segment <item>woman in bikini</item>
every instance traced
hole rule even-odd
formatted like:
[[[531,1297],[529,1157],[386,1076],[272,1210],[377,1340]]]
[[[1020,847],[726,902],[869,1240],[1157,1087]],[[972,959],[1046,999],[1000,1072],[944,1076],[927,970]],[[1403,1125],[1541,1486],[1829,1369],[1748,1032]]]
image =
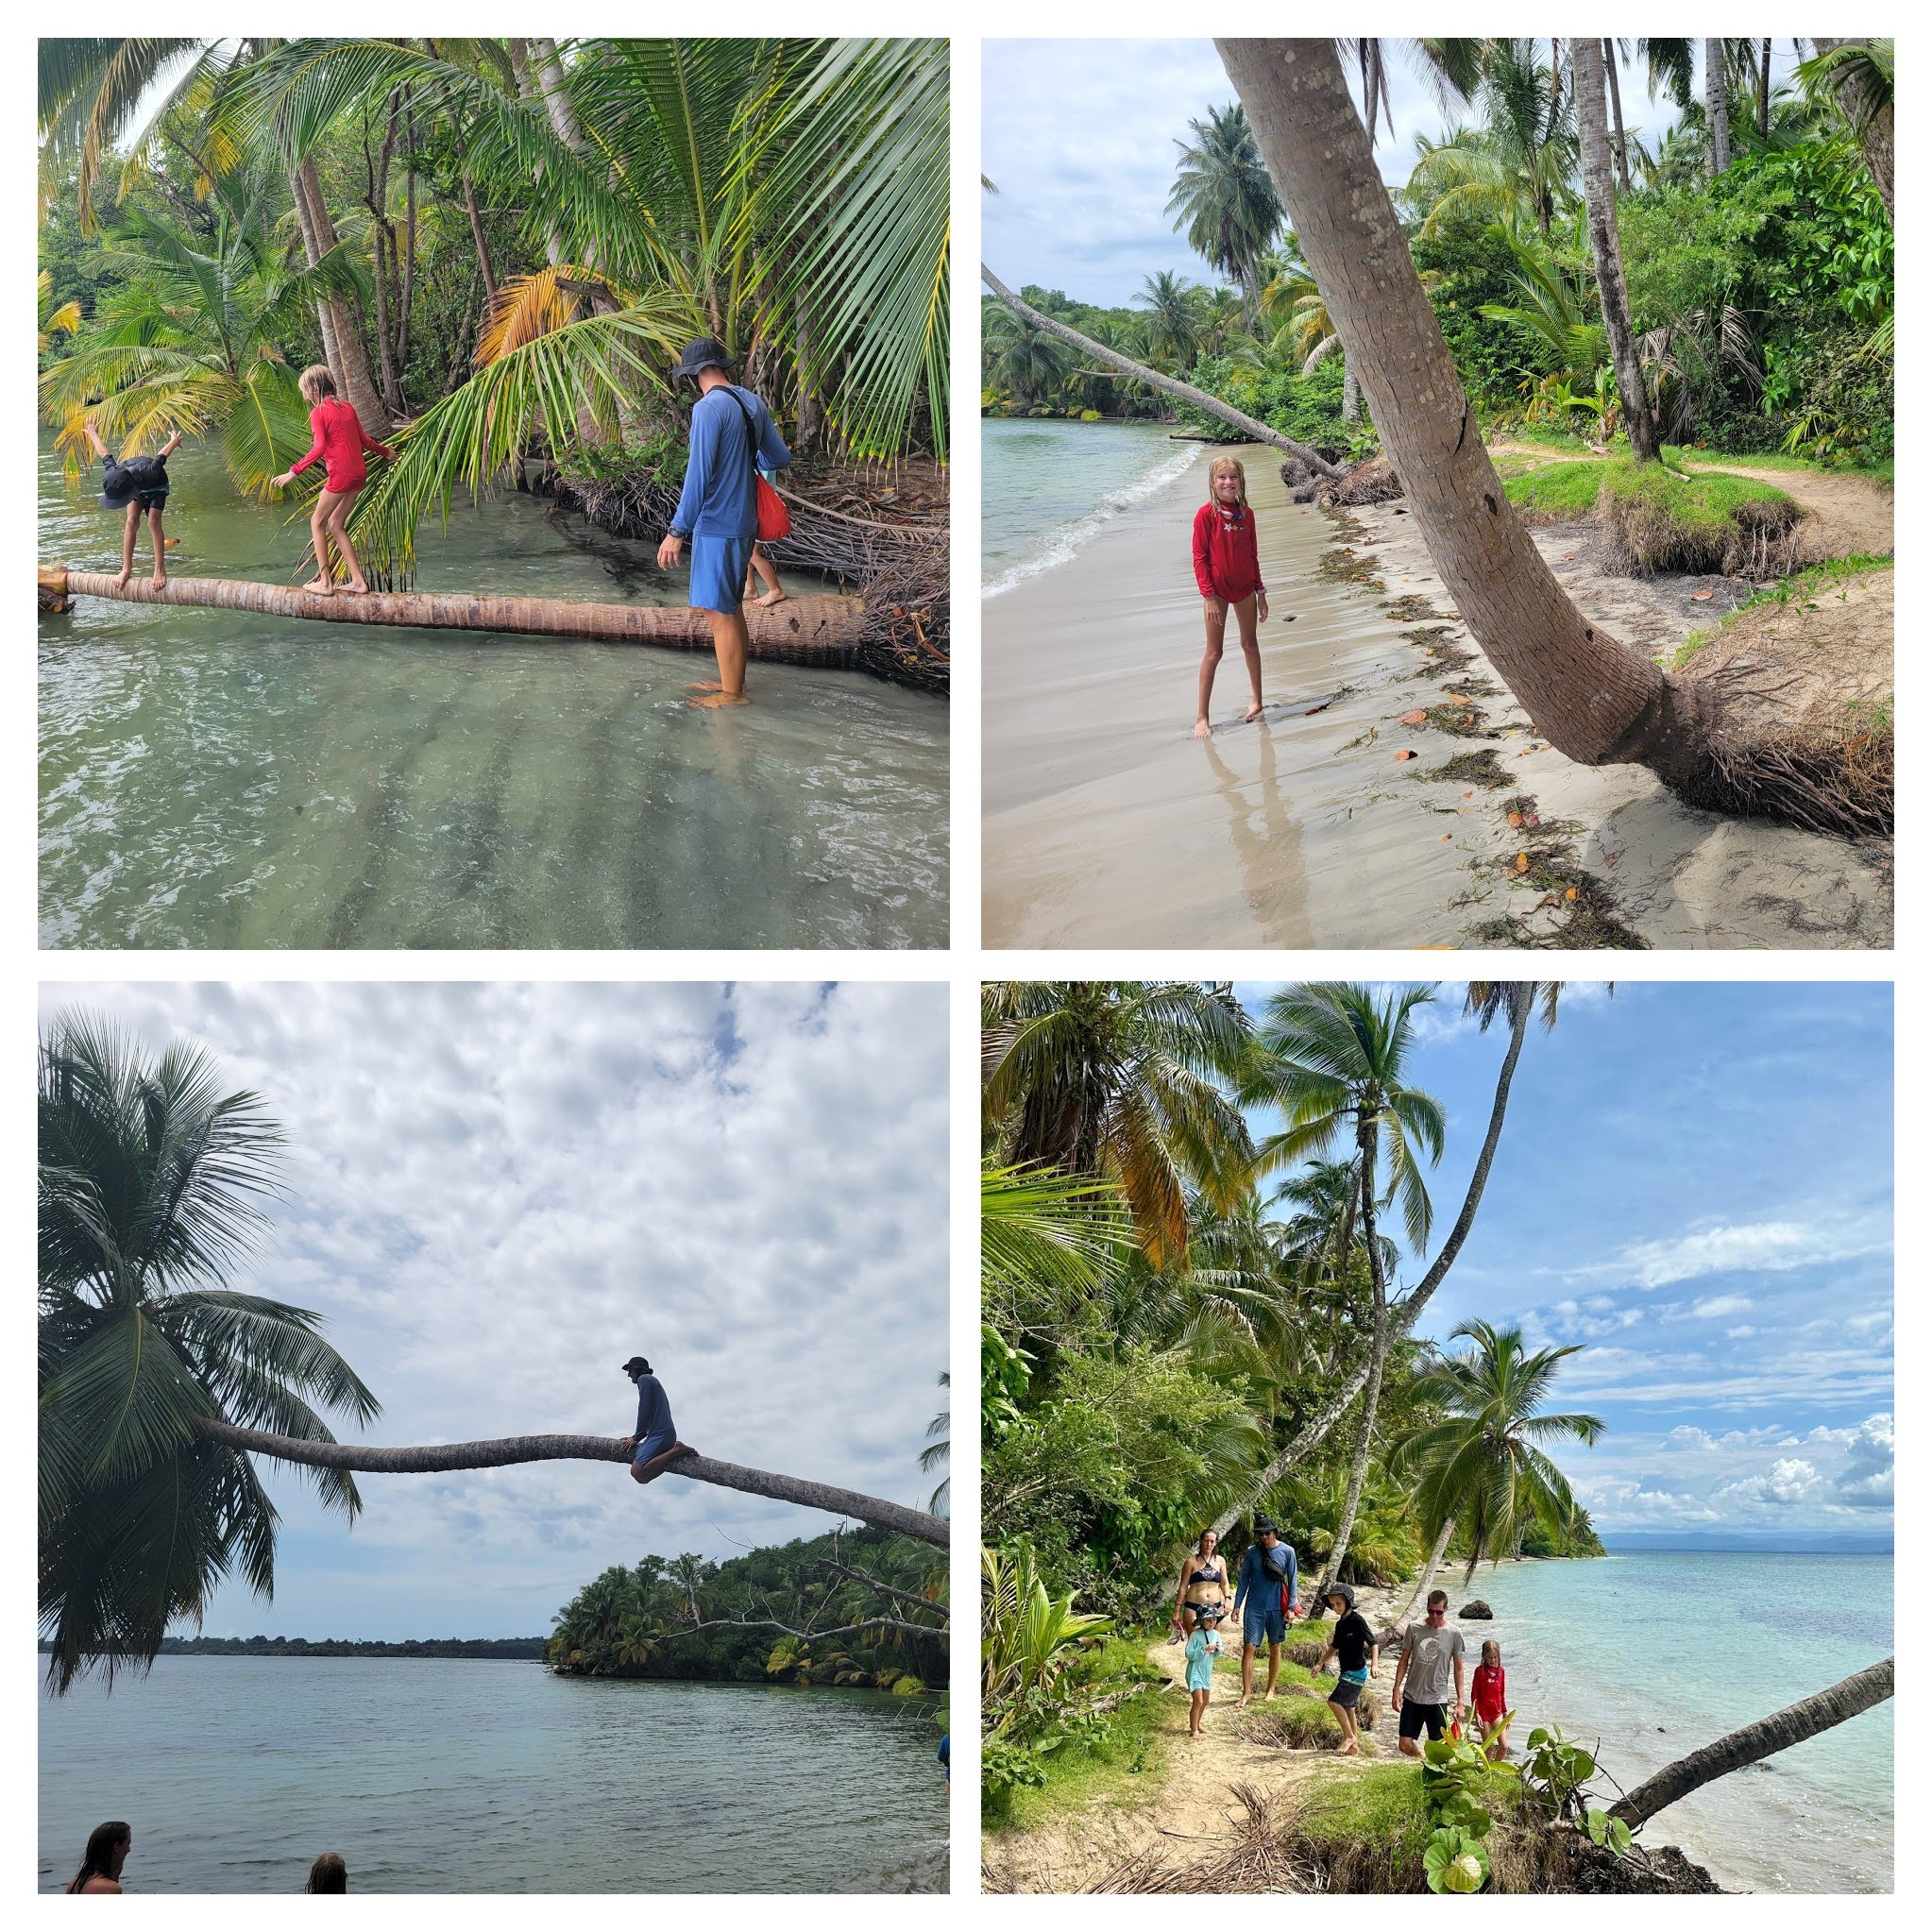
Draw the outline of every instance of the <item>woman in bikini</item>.
[[[1200,1619],[1198,1613],[1209,1605],[1224,1611],[1229,1585],[1225,1563],[1216,1553],[1218,1539],[1213,1529],[1202,1531],[1195,1551],[1183,1563],[1173,1616],[1174,1642],[1190,1635]]]
[[[311,450],[273,481],[278,487],[287,487],[298,474],[319,458],[325,462],[325,484],[310,519],[318,574],[304,587],[322,595],[332,594],[335,586],[329,558],[329,545],[331,539],[348,572],[348,590],[365,594],[368,588],[345,527],[355,496],[366,483],[364,450],[394,458],[394,450],[367,437],[353,406],[336,397],[332,377],[325,364],[305,368],[297,382],[303,396],[312,405],[310,420],[314,438]]]

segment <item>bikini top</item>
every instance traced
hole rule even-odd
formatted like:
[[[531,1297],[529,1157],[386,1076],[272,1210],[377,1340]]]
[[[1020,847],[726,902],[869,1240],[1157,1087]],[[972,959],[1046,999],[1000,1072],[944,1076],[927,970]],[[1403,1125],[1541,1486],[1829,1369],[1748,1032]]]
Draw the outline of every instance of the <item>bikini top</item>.
[[[1190,1577],[1190,1584],[1195,1585],[1209,1583],[1226,1584],[1225,1566],[1215,1559],[1212,1567],[1197,1570]]]

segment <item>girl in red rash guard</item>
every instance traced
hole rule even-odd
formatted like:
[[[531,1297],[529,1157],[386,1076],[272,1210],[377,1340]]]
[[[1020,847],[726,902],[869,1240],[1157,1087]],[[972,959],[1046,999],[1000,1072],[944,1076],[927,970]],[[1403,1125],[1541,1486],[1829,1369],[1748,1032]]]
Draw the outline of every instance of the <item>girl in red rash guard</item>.
[[[333,381],[326,365],[314,365],[303,371],[297,386],[312,405],[310,419],[314,440],[310,450],[273,483],[286,488],[297,475],[319,458],[325,463],[325,486],[317,500],[310,521],[318,572],[306,588],[327,596],[335,589],[327,549],[331,539],[348,573],[348,590],[361,594],[369,589],[345,529],[354,497],[366,483],[364,450],[393,458],[395,451],[366,436],[354,407],[336,397]]]
[[[1261,580],[1254,516],[1246,501],[1245,471],[1240,461],[1223,456],[1210,463],[1208,500],[1197,513],[1193,531],[1194,568],[1205,608],[1206,648],[1199,673],[1197,717],[1193,735],[1203,738],[1212,735],[1209,710],[1213,684],[1223,652],[1226,620],[1231,607],[1236,617],[1251,690],[1251,702],[1242,721],[1253,722],[1263,712],[1260,652],[1256,626],[1268,616],[1267,595]]]

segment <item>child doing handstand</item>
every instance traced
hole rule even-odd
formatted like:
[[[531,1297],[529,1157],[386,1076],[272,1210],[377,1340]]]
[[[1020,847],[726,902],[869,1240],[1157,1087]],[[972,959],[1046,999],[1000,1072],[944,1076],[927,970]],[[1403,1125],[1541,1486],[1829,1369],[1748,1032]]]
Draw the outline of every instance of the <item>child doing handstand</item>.
[[[165,553],[166,544],[162,527],[163,512],[170,486],[164,463],[183,440],[178,430],[155,456],[113,460],[92,416],[82,425],[96,456],[106,465],[102,500],[108,508],[126,509],[122,552],[122,568],[116,580],[116,588],[125,588],[131,578],[138,532],[144,513],[147,519],[154,561],[152,586],[159,591],[166,585]]]

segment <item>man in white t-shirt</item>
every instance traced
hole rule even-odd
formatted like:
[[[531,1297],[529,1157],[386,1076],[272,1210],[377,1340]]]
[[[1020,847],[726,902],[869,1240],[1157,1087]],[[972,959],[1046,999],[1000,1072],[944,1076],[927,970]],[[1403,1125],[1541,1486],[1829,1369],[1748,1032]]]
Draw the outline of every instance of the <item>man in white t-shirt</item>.
[[[1450,1718],[1459,1722],[1465,1708],[1465,1641],[1460,1631],[1448,1623],[1448,1594],[1439,1588],[1429,1595],[1425,1621],[1408,1626],[1402,1634],[1392,1696],[1392,1708],[1398,1716],[1398,1740],[1401,1753],[1415,1758],[1421,1755],[1420,1737],[1426,1728],[1431,1740],[1442,1738]]]

